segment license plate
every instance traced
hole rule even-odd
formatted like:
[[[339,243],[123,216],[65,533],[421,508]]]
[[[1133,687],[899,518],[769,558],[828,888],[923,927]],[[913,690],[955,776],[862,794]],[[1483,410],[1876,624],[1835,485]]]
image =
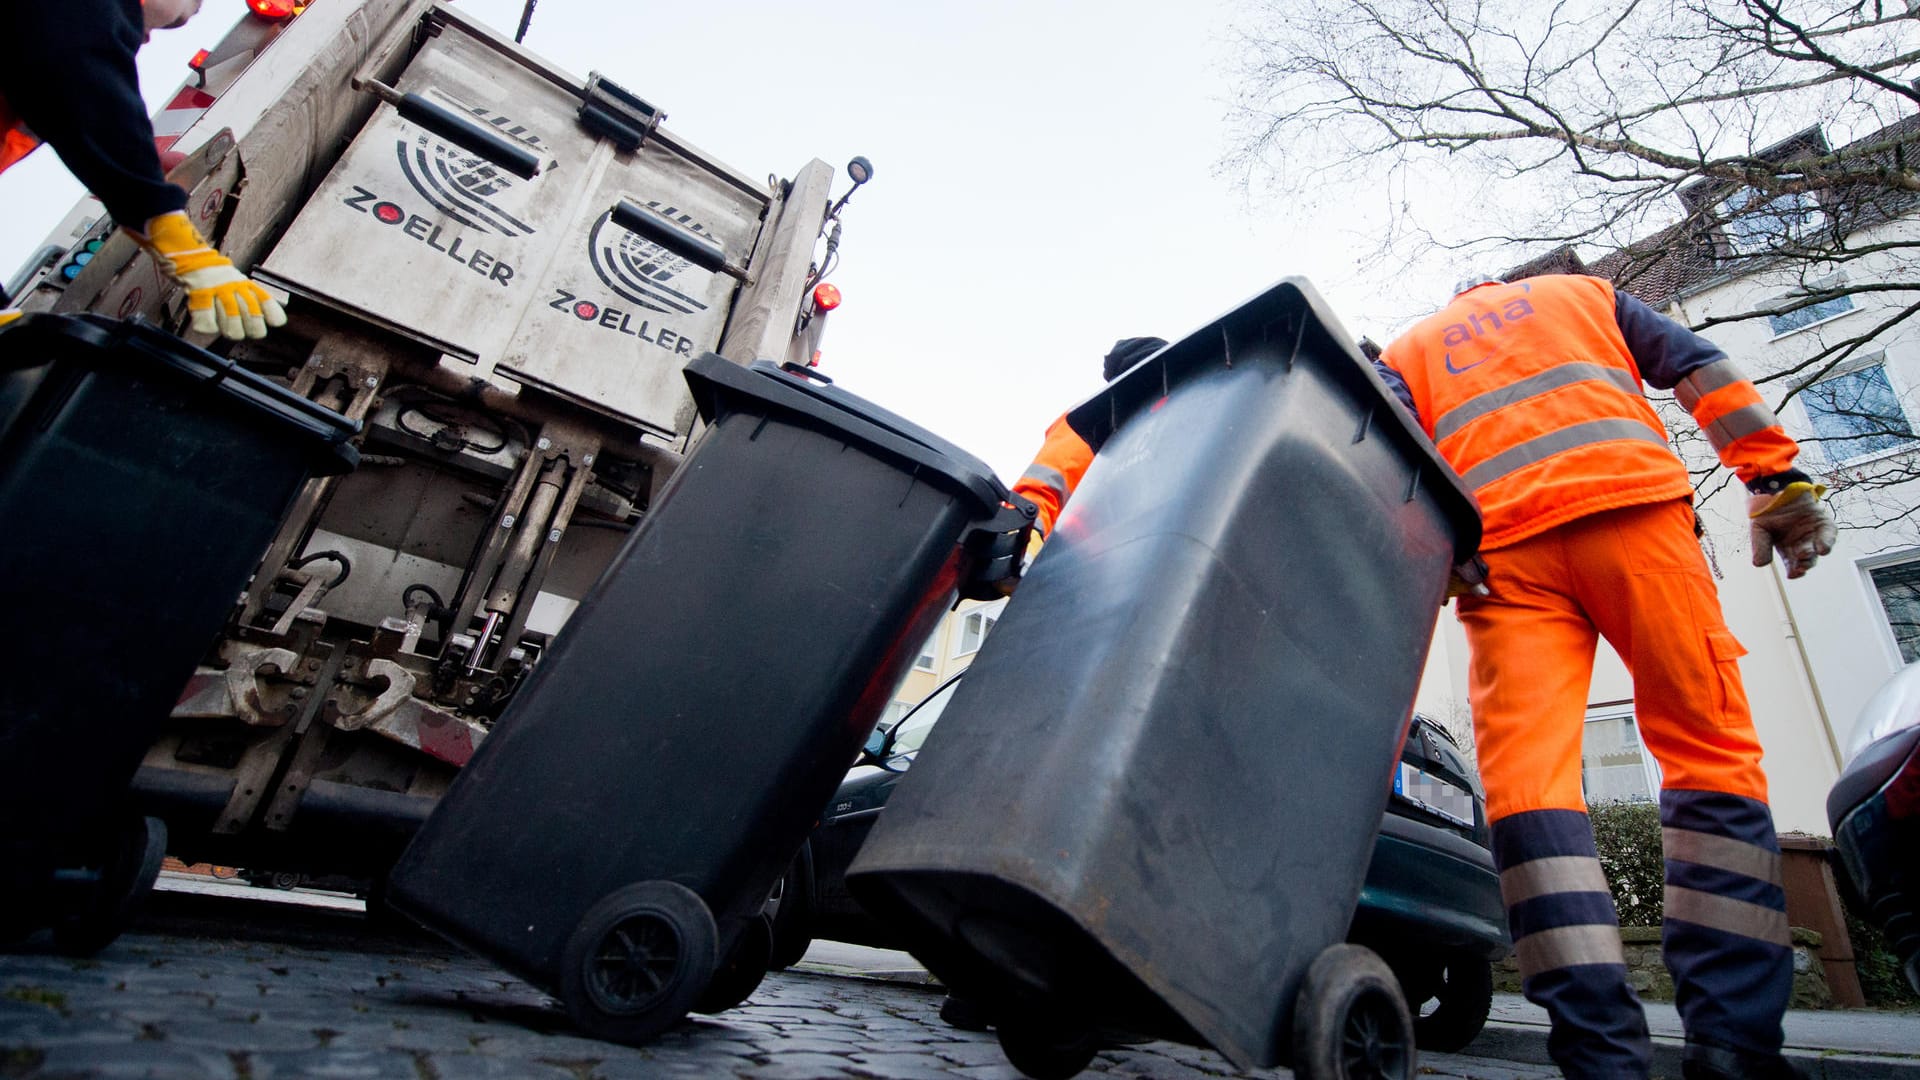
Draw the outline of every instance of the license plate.
[[[1474,824],[1473,793],[1402,762],[1394,775],[1393,796],[1460,826],[1471,829]]]

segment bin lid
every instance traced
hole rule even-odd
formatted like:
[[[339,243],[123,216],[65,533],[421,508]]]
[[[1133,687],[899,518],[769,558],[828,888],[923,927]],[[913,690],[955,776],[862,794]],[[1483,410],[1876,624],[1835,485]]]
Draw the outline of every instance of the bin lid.
[[[777,408],[827,426],[839,434],[922,469],[942,475],[979,502],[983,514],[993,515],[1011,496],[989,466],[956,445],[883,408],[837,387],[817,373],[760,359],[744,367],[713,353],[704,353],[687,364],[684,374],[703,421],[711,422],[729,407],[728,397],[750,399],[763,409]]]
[[[137,317],[124,320],[93,314],[64,315],[41,313],[26,316],[0,333],[0,373],[36,367],[64,358],[102,371],[113,370],[198,387],[232,409],[253,413],[282,430],[285,438],[308,445],[312,471],[319,476],[349,471],[358,464],[358,450],[348,442],[362,426],[231,360],[195,346]]]
[[[1296,365],[1310,365],[1316,377],[1335,383],[1362,400],[1378,400],[1377,427],[1414,457],[1423,489],[1430,490],[1453,525],[1458,562],[1474,556],[1483,528],[1476,499],[1340,327],[1335,315],[1306,278],[1290,276],[1149,357],[1067,412],[1068,423],[1096,452],[1130,418],[1168,395],[1174,387],[1256,354],[1269,357],[1278,354],[1289,371]]]

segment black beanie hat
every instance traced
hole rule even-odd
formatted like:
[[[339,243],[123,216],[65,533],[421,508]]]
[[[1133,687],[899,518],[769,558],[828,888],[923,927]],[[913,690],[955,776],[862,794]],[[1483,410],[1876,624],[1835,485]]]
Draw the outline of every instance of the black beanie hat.
[[[1118,340],[1104,359],[1103,378],[1110,382],[1122,373],[1167,345],[1166,340],[1156,337],[1131,337]]]

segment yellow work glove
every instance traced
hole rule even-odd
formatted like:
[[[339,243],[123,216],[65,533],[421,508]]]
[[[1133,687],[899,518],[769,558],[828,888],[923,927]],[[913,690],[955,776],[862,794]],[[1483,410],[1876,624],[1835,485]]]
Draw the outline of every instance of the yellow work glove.
[[[1776,493],[1761,492],[1750,495],[1749,510],[1754,567],[1762,567],[1770,564],[1777,549],[1790,579],[1801,578],[1820,556],[1829,554],[1836,538],[1836,527],[1830,513],[1819,501],[1826,491],[1824,485],[1802,480],[1790,483]]]
[[[183,212],[177,211],[152,218],[143,231],[127,231],[156,258],[163,270],[187,289],[192,331],[205,334],[217,333],[234,340],[263,338],[268,328],[286,325],[285,310],[264,288],[239,272],[230,261],[209,245]]]

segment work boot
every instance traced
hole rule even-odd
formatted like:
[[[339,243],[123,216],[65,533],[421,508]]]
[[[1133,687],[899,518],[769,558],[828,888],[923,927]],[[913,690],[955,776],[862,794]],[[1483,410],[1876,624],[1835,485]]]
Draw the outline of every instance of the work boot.
[[[1806,1080],[1806,1075],[1782,1054],[1763,1055],[1743,1052],[1708,1044],[1689,1041],[1683,1050],[1682,1073],[1685,1080]]]

